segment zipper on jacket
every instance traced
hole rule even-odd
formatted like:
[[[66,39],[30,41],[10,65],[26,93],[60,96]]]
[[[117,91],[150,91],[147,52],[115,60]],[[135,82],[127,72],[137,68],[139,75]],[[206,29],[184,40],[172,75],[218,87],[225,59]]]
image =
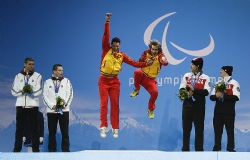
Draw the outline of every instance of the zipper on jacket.
[[[113,64],[111,74],[113,73],[115,64],[117,63],[115,62],[113,62]]]
[[[27,95],[26,93],[25,96],[25,109],[26,107]],[[30,76],[27,82],[27,84],[29,84],[29,80],[31,76]],[[24,75],[24,79],[25,81],[25,77]]]
[[[25,108],[26,106],[26,93],[25,95]]]

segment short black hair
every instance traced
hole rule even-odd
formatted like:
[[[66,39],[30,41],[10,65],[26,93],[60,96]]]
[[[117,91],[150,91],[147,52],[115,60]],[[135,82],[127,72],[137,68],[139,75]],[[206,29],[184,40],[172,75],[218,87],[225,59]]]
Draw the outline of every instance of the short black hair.
[[[114,43],[112,42],[121,43],[121,41],[118,37],[114,37],[111,42],[112,45]]]
[[[60,64],[54,64],[52,69],[53,71],[57,70],[58,67],[62,67],[62,65]]]
[[[30,61],[34,62],[34,59],[30,57],[26,57],[28,58],[25,58],[24,63],[27,64],[29,60]]]

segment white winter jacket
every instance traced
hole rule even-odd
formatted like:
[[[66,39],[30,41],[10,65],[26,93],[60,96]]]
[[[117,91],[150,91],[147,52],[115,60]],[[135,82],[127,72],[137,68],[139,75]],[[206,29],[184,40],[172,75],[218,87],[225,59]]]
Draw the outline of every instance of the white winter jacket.
[[[58,113],[51,109],[56,105],[56,97],[59,96],[64,100],[65,100],[65,107],[63,110],[63,112],[69,112],[71,103],[73,98],[73,89],[70,80],[66,78],[64,78],[60,81],[61,80],[53,80],[50,78],[45,81],[43,91],[43,99],[44,103],[47,107],[47,113]],[[56,84],[60,84],[59,88],[58,93],[56,93],[55,88],[56,88]]]
[[[16,97],[17,97],[16,104],[16,106],[21,106],[27,108],[38,107],[39,105],[39,97],[38,97],[42,92],[42,77],[39,73],[35,72],[31,74],[30,73],[29,78],[27,83],[32,86],[33,92],[33,93],[29,95],[25,94],[22,93],[23,88],[25,85],[26,80],[27,82],[27,76],[23,73],[18,73],[15,77],[11,91],[12,95]]]

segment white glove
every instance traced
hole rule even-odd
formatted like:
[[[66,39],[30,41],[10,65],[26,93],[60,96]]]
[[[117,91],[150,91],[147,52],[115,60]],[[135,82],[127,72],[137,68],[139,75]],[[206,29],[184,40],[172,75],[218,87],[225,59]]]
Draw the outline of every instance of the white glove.
[[[39,142],[42,143],[43,141],[43,137],[39,137]]]

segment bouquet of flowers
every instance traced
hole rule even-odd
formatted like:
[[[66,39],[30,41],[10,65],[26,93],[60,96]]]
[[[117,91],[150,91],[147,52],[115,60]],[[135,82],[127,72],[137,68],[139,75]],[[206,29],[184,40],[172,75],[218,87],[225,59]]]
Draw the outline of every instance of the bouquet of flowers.
[[[188,88],[181,88],[179,91],[178,97],[179,97],[181,101],[182,101],[189,97],[189,93],[187,89]]]
[[[220,82],[215,85],[215,91],[218,92],[216,91],[221,92],[225,92],[226,88],[226,86],[224,82]]]
[[[65,102],[59,95],[57,98],[56,96],[56,112],[61,113],[59,114],[63,114],[62,109],[64,108]]]
[[[192,95],[191,91],[192,93],[193,91],[193,87],[192,89],[190,85],[188,85],[184,88],[181,88],[179,91],[178,97],[179,97],[182,102],[184,100],[191,97]]]
[[[33,91],[33,89],[31,85],[28,84],[24,86],[22,92],[23,90],[23,93],[27,94],[31,94]]]

